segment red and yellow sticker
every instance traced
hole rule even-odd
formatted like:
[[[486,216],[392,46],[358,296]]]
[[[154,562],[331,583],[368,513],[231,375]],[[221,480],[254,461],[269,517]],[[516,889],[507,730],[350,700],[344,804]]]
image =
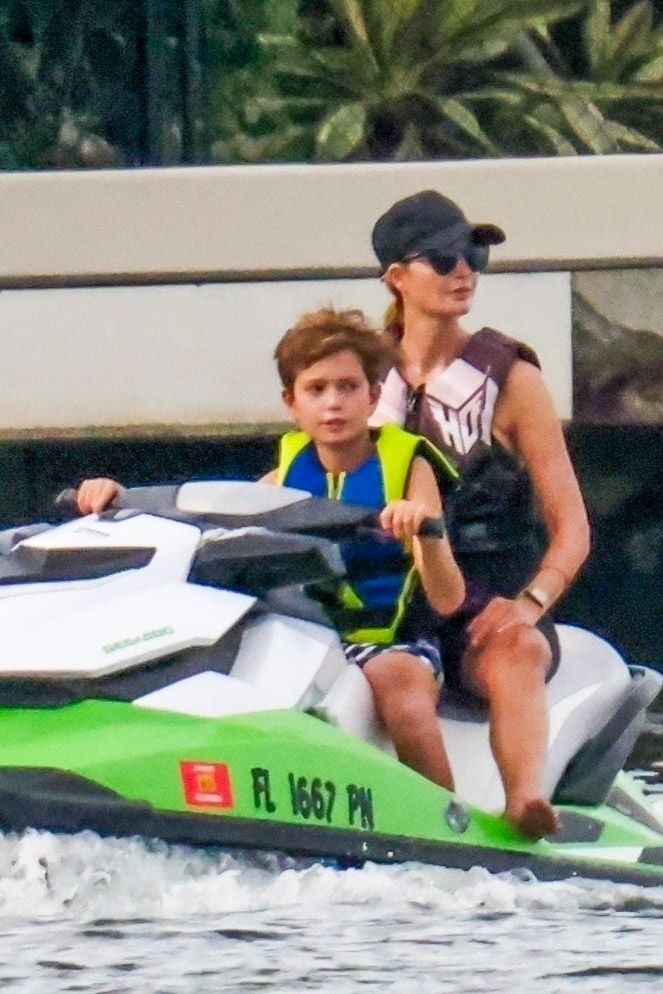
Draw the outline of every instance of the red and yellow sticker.
[[[195,761],[181,761],[179,765],[186,803],[193,806],[232,808],[234,803],[230,773],[227,765],[220,763],[210,763]]]

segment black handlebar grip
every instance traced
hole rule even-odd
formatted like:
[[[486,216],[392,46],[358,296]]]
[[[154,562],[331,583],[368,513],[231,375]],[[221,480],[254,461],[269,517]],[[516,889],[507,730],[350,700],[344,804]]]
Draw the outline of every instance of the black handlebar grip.
[[[423,519],[417,533],[418,536],[426,538],[440,538],[444,537],[446,530],[444,518],[440,517],[427,517]],[[375,520],[375,524],[365,525],[360,525],[355,532],[359,536],[373,537],[379,541],[385,541],[389,538],[388,533],[381,528],[378,522],[378,516],[376,515]]]
[[[439,517],[426,517],[422,522],[418,532],[418,536],[423,537],[431,537],[440,538],[444,537],[446,530],[444,518],[441,516]]]
[[[53,501],[55,508],[60,512],[65,513],[78,514],[77,499],[77,490],[72,488],[66,488],[56,495]]]

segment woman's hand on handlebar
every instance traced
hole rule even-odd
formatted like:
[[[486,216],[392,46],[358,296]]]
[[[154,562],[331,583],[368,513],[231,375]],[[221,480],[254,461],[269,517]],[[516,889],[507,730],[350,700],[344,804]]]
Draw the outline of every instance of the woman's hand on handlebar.
[[[121,490],[121,486],[117,481],[107,478],[91,478],[82,482],[76,493],[76,503],[81,514],[99,513],[105,509],[114,499]]]
[[[418,534],[424,519],[430,516],[430,510],[425,504],[412,500],[402,499],[389,502],[381,512],[378,518],[379,523],[383,530],[399,541],[411,542]]]

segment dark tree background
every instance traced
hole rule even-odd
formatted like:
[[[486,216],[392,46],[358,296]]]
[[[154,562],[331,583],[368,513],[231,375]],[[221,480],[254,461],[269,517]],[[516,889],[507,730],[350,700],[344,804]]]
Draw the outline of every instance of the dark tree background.
[[[225,162],[384,160],[652,152],[663,150],[663,13],[660,0],[493,0],[470,6],[462,0],[412,0],[402,5],[380,0],[0,0],[0,168],[86,168]]]

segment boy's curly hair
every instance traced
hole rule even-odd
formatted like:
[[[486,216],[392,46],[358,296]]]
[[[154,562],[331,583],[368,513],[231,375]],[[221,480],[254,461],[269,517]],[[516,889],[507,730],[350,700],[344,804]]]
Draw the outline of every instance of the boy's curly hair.
[[[278,343],[274,355],[282,385],[288,391],[292,391],[296,378],[301,372],[322,359],[346,350],[353,352],[357,357],[371,386],[378,384],[393,363],[393,346],[387,338],[381,336],[371,327],[362,311],[355,309],[337,311],[331,308],[323,308],[318,311],[304,314],[293,327],[288,330]]]

